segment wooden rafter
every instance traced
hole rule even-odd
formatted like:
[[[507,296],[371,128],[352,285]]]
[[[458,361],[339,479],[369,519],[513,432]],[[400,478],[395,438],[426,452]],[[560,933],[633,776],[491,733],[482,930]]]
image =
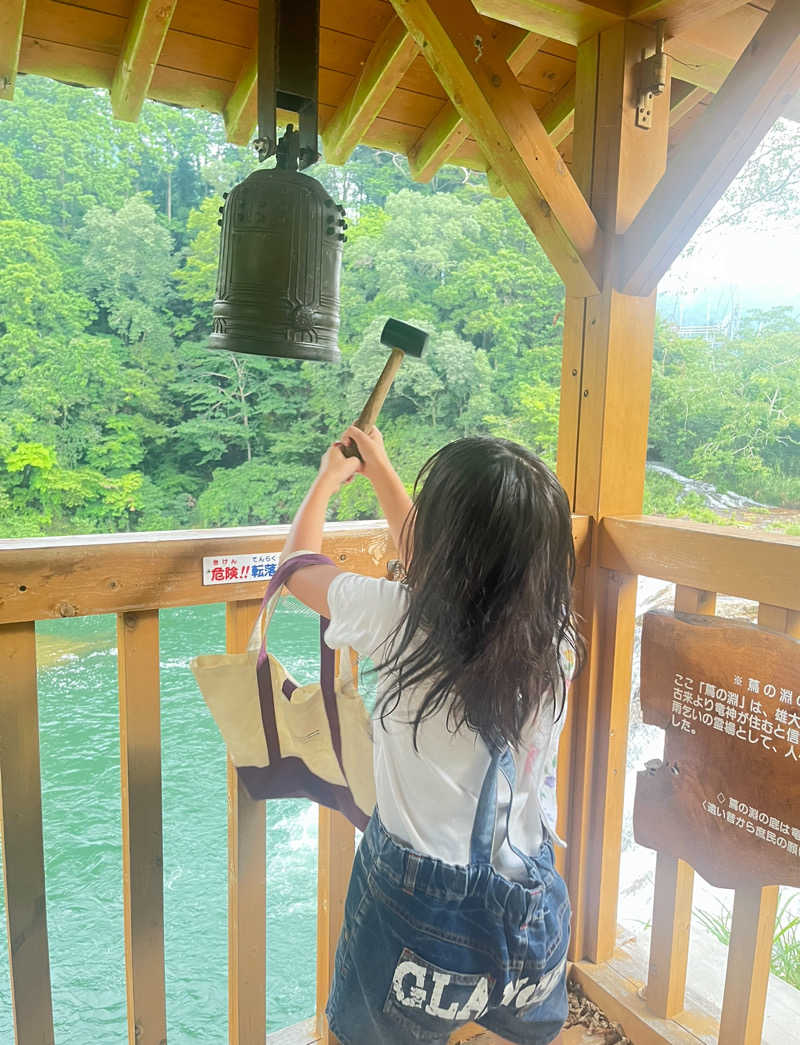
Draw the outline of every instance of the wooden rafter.
[[[12,100],[17,73],[25,13],[26,0],[3,0],[0,10],[0,99]]]
[[[223,113],[227,140],[238,145],[246,145],[250,142],[257,119],[257,73],[258,59],[256,49],[250,53],[245,61],[232,91],[225,105]]]
[[[687,84],[678,85],[678,81],[672,80],[669,121],[672,128],[676,125],[710,94],[703,89]]]
[[[118,119],[134,122],[138,119],[144,101],[147,96],[153,76],[176,5],[177,0],[137,0],[131,14],[111,86],[111,103],[113,116]]]
[[[779,117],[800,85],[800,7],[795,0],[776,0],[775,6],[701,119],[696,122],[676,151],[665,174],[625,235],[622,250],[621,271],[623,292],[642,296],[650,294],[735,176],[773,122]]]
[[[601,282],[602,233],[595,218],[492,36],[490,28],[468,0],[391,0],[463,119],[467,121],[477,142],[572,294],[584,296],[597,293]]]
[[[572,132],[574,124],[575,98],[575,76],[573,76],[554,94],[538,115],[553,144],[558,147]]]
[[[327,163],[340,164],[345,162],[382,109],[418,54],[418,46],[409,35],[403,22],[395,16],[389,22],[375,43],[358,77],[354,81],[342,102],[327,124],[322,134],[323,152]]]
[[[469,135],[470,128],[450,102],[445,102],[440,111],[409,152],[409,165],[413,179],[422,182],[430,181],[439,168],[445,164]],[[509,51],[507,57],[509,67],[515,75],[519,74],[545,43],[546,37],[533,33],[524,33]]]

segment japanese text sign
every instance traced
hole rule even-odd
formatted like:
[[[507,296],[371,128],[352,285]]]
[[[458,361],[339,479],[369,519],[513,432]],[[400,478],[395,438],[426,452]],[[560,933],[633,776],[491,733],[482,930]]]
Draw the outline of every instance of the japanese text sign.
[[[634,835],[638,843],[685,860],[713,885],[732,889],[749,884],[780,884],[800,886],[800,640],[746,622],[652,610],[644,616],[642,639],[640,699],[644,721],[665,729],[664,757],[638,774],[634,810]]]
[[[256,553],[240,555],[223,555],[203,558],[203,585],[234,583],[245,581],[267,581],[275,574],[279,561],[279,553]]]

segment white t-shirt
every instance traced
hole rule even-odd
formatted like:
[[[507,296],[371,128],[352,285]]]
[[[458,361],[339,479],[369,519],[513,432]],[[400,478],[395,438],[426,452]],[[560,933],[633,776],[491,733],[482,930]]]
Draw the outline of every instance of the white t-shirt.
[[[469,864],[469,848],[477,801],[490,760],[489,749],[479,735],[465,727],[454,733],[448,730],[446,709],[423,720],[418,731],[416,752],[413,743],[413,714],[426,690],[412,687],[402,690],[398,707],[374,727],[374,767],[378,809],[385,827],[396,841],[422,854],[460,865]],[[514,845],[524,853],[535,854],[543,841],[543,822],[556,843],[556,756],[564,714],[554,725],[552,701],[546,694],[542,699],[540,714],[527,732],[515,756],[516,778],[509,830]],[[334,579],[327,591],[331,620],[324,639],[331,648],[351,648],[379,663],[387,656],[390,640],[407,606],[408,590],[398,583],[345,572]],[[510,788],[500,774],[492,864],[506,878],[524,878],[522,864],[509,847],[505,832]],[[387,689],[386,672],[378,673],[378,703]]]

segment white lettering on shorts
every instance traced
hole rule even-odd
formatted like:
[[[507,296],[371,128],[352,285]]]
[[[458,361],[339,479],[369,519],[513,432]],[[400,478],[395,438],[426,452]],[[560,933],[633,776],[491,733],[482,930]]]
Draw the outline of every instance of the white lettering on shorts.
[[[510,1006],[512,999],[517,1009],[527,1008],[540,1003],[546,999],[557,986],[565,974],[566,966],[566,957],[554,968],[543,976],[537,983],[527,986],[528,978],[506,985],[502,1004]]]
[[[410,960],[403,960],[404,956],[411,953],[405,949],[393,975],[393,988],[395,996],[402,1005],[412,1008],[421,1008],[426,999],[424,988],[426,972],[426,966]],[[413,985],[406,983],[406,977],[413,976],[415,981]]]
[[[450,1023],[469,1021],[481,1015],[487,1008],[490,994],[495,982],[492,976],[485,974],[466,974],[442,969],[426,961],[406,948],[402,953],[393,975],[390,999],[407,1009],[423,1010],[427,1015]]]
[[[476,1019],[486,1011],[495,979],[487,974],[464,974],[442,969],[426,961],[406,948],[402,953],[393,975],[390,999],[406,1009],[419,1010],[430,1016],[451,1023],[459,1023]],[[566,969],[566,956],[557,966],[533,984],[528,976],[511,981],[505,985],[500,1005],[518,1010],[527,1009],[544,1001],[564,978]]]

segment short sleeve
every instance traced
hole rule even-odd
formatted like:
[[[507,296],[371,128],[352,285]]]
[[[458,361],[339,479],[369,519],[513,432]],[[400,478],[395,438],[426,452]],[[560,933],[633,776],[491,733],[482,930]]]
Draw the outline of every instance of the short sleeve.
[[[328,589],[327,598],[330,614],[330,623],[325,634],[325,642],[333,649],[351,647],[363,656],[381,657],[380,649],[394,634],[403,617],[407,604],[408,596],[406,588],[398,582],[368,577],[346,572],[334,578]]]

